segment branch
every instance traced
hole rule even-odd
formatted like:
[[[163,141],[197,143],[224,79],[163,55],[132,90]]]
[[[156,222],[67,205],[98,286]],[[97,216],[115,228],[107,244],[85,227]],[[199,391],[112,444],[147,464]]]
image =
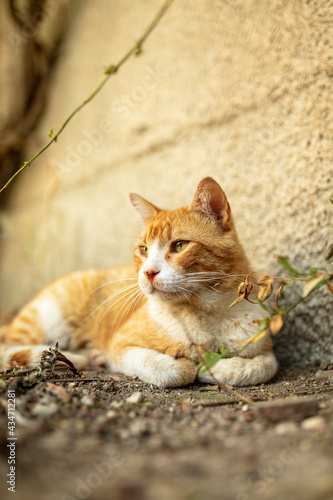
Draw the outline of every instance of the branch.
[[[313,267],[308,273],[302,273],[298,271],[291,265],[286,257],[277,256],[277,259],[291,277],[283,277],[275,276],[253,271],[248,274],[238,288],[238,298],[228,307],[232,307],[244,300],[254,303],[258,303],[268,314],[265,318],[253,320],[253,323],[260,326],[260,330],[250,337],[237,351],[229,352],[221,344],[221,353],[202,353],[202,363],[207,371],[208,362],[205,356],[210,356],[210,368],[221,359],[226,358],[231,358],[240,355],[250,344],[255,343],[262,339],[269,331],[273,336],[280,332],[284,324],[284,317],[306,299],[311,294],[316,290],[326,285],[331,294],[333,294],[333,272],[319,271]],[[284,298],[284,291],[294,283],[299,281],[304,282],[302,293],[300,297],[288,307],[285,305],[279,306],[279,297]],[[275,292],[275,300],[268,305],[264,302],[273,294],[273,284],[275,280],[280,281],[279,285]],[[257,300],[253,302],[250,298],[254,284],[258,286]],[[262,277],[255,282],[250,281],[250,277],[257,273]]]
[[[149,26],[131,49],[121,58],[117,64],[109,66],[105,72],[105,76],[89,96],[78,106],[71,113],[64,122],[60,128],[47,144],[29,160],[24,163],[14,174],[0,190],[0,194],[26,167],[29,167],[44,151],[50,147],[53,142],[56,142],[59,136],[74,116],[96,96],[101,90],[113,74],[114,75],[125,63],[130,57],[134,55],[136,56],[140,54],[142,50],[142,46],[148,37],[157,25],[173,1],[174,0],[166,0],[166,1],[161,8]]]

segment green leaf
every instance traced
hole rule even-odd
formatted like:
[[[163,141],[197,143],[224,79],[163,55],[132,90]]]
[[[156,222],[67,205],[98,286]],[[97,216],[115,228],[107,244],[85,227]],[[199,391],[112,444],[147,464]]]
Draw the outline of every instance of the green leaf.
[[[326,283],[327,279],[327,277],[324,273],[320,273],[310,278],[305,282],[302,293],[302,297],[304,298],[308,296],[312,291],[319,288]]]
[[[295,277],[299,277],[304,275],[304,273],[301,273],[294,268],[289,262],[288,258],[284,256],[277,256],[277,259],[280,264],[281,265],[282,265],[286,272],[291,276]]]
[[[266,317],[261,321],[260,327],[262,331],[264,329],[269,325],[270,320],[270,316]]]
[[[222,358],[229,357],[227,356],[230,350],[229,346],[228,348],[224,347],[224,344],[221,344],[220,352],[221,354],[221,358]]]
[[[203,354],[204,357],[208,368],[212,368],[221,358],[221,356],[219,353],[211,352],[213,353],[209,352]]]
[[[53,137],[54,133],[54,129],[50,129],[48,136],[51,138]]]
[[[313,276],[317,275],[318,271],[316,268],[311,268],[310,271],[310,275]]]
[[[203,354],[204,360],[205,358],[205,363],[201,362],[197,367],[198,370],[199,368],[201,373],[205,373],[207,370],[207,368],[210,369],[221,359],[221,354],[213,352],[208,352]]]

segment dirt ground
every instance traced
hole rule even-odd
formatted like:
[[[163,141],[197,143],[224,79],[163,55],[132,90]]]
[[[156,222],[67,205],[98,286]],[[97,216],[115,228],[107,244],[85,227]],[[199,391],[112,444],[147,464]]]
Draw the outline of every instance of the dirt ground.
[[[258,499],[333,500],[333,366],[327,362],[318,367],[282,367],[270,384],[238,389],[241,394],[253,400],[254,404],[244,403],[214,386],[196,385],[180,388],[163,390],[131,378],[98,370],[84,371],[86,379],[80,380],[67,373],[29,388],[22,387],[19,378],[10,379],[0,395],[1,447],[1,498],[60,500],[86,499],[111,500],[140,499],[155,500],[186,500],[219,499],[247,500]],[[8,403],[8,394],[13,397],[15,391],[15,429],[11,423]],[[14,481],[15,493],[9,490],[9,479]],[[8,434],[12,428],[17,439],[13,440]],[[11,458],[15,459],[14,471],[8,462]]]

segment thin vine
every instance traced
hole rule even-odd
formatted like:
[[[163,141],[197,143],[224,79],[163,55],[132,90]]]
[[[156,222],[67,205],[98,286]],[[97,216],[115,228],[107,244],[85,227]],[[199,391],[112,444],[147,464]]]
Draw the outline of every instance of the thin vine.
[[[93,99],[101,90],[110,78],[113,75],[118,72],[121,67],[133,56],[138,56],[142,51],[142,47],[145,41],[155,28],[170,6],[173,0],[166,0],[152,21],[139,39],[118,62],[117,64],[111,64],[105,71],[105,76],[87,98],[70,113],[57,132],[54,134],[52,129],[49,134],[50,141],[43,147],[29,160],[23,163],[23,164],[10,178],[4,186],[0,189],[0,193],[9,186],[9,185],[26,167],[30,167],[35,160],[56,141],[65,128],[75,115]]]

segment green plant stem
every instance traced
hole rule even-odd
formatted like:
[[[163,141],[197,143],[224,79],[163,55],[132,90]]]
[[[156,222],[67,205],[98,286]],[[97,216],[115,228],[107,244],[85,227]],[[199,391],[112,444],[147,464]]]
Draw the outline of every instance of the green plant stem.
[[[111,76],[115,74],[126,62],[132,55],[138,55],[141,51],[141,47],[151,33],[157,25],[173,1],[174,0],[167,0],[163,5],[153,20],[142,35],[131,49],[121,58],[117,64],[109,66],[105,73],[106,75],[93,91],[80,105],[76,107],[66,119],[57,132],[45,146],[28,161],[25,162],[12,176],[0,190],[0,193],[9,186],[9,185],[25,168],[30,166],[44,151],[50,147],[52,143],[56,142],[59,136],[75,115],[85,106],[99,93]]]
[[[283,316],[287,314],[296,307],[308,297],[300,297],[296,302],[292,304],[283,312]]]

